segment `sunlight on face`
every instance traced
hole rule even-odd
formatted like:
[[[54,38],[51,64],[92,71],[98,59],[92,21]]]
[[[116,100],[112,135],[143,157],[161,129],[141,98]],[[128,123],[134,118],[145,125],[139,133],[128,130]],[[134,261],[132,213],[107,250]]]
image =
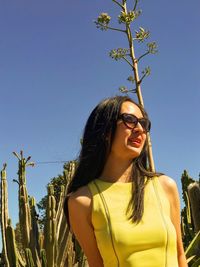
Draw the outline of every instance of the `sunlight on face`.
[[[126,127],[126,126],[122,121],[122,120],[117,121],[117,126],[114,138],[111,149],[111,154],[112,156],[121,157],[122,159],[126,159],[131,160],[134,158],[139,156],[143,148],[146,138],[146,134],[143,129],[141,125],[138,123],[134,129],[130,129]],[[133,103],[129,101],[127,101],[122,104],[120,114],[125,113],[132,114],[136,116],[137,118],[141,118],[144,116],[143,115],[139,107]]]

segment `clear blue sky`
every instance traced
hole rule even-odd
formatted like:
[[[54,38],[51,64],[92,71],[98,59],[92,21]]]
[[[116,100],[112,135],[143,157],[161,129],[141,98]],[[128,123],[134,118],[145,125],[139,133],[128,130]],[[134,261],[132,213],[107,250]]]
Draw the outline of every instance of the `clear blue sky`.
[[[0,141],[0,166],[7,162],[7,169],[9,192],[9,204],[10,214],[14,225],[18,220],[17,185],[11,181],[17,177],[17,159],[12,155],[12,151],[24,150],[25,157],[31,155],[34,162],[73,160],[77,157],[80,147],[80,140],[85,122],[91,110],[102,98],[115,95],[120,85],[129,85],[126,80],[131,72],[126,63],[118,63],[109,58],[108,54],[111,49],[128,46],[122,34],[115,32],[102,32],[95,27],[93,20],[102,12],[109,12],[115,24],[119,8],[111,0],[91,1],[76,0],[72,1],[60,0],[56,1],[48,0],[17,0],[13,1],[1,1],[0,6],[0,91],[1,99],[0,110],[1,118]],[[200,107],[199,103],[200,97],[200,34],[199,30],[200,20],[199,12],[200,8],[200,0],[194,0],[189,2],[185,0],[153,1],[140,1],[140,6],[143,11],[135,26],[136,31],[139,25],[151,31],[151,41],[157,41],[159,50],[157,55],[147,57],[141,67],[151,65],[152,75],[143,82],[142,89],[146,108],[151,118],[152,124],[152,129],[151,133],[154,157],[157,170],[165,173],[175,179],[180,191],[180,180],[182,172],[185,168],[193,178],[197,179],[200,171]],[[50,179],[62,172],[62,164],[38,164],[33,168],[29,167],[27,171],[27,180],[29,195],[34,195],[37,202],[46,194],[46,185]]]

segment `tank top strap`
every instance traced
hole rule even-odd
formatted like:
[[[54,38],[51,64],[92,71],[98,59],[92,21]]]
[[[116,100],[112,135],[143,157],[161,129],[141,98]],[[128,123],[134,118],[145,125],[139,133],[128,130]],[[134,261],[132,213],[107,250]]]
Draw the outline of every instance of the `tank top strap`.
[[[91,183],[87,183],[89,184],[87,185],[89,188],[92,195],[92,196],[96,196],[94,195],[98,194],[97,188],[96,187],[93,181],[89,182]]]

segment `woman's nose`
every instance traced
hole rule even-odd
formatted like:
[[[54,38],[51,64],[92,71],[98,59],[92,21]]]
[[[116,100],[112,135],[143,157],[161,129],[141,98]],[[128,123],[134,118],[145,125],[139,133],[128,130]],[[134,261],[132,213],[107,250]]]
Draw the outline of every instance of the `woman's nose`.
[[[144,132],[144,130],[141,124],[140,123],[139,121],[137,124],[133,129],[134,132],[140,132],[140,133]]]

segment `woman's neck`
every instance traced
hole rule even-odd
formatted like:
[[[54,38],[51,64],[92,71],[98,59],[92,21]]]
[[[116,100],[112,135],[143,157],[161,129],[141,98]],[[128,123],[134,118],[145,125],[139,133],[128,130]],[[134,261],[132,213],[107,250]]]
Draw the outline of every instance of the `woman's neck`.
[[[112,157],[108,157],[102,173],[99,179],[101,179],[108,182],[115,182],[119,181],[124,182],[129,182],[130,180],[130,175],[132,171],[132,160],[122,160],[122,158]]]

